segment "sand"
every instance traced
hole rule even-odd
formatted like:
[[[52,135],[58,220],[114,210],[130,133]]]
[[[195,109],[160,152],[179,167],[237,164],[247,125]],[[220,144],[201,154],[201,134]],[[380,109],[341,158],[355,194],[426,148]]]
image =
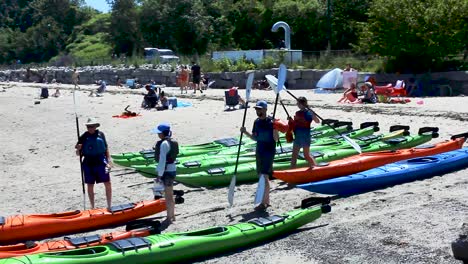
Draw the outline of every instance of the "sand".
[[[457,237],[463,224],[468,224],[468,169],[438,177],[397,186],[332,202],[332,212],[288,236],[255,247],[199,261],[208,263],[457,263],[451,255],[450,242]],[[39,85],[22,83],[0,83],[0,135],[2,146],[0,189],[1,215],[6,216],[17,214],[50,213],[81,209],[83,200],[78,157],[73,153],[77,137],[71,85],[61,85],[61,97],[38,100]],[[223,90],[211,89],[195,96],[190,93],[181,97],[176,88],[164,88],[167,92],[177,95],[181,101],[191,102],[194,106],[161,112],[138,109],[142,99],[142,90],[132,90],[110,86],[104,97],[88,97],[89,90],[97,86],[82,86],[82,90],[77,92],[77,109],[81,133],[88,117],[96,117],[101,123],[101,130],[105,133],[112,153],[135,151],[151,147],[157,138],[149,131],[161,121],[172,122],[175,138],[182,144],[204,143],[219,138],[238,135],[243,111],[224,112]],[[417,98],[407,105],[360,105],[336,104],[339,94],[317,94],[305,90],[293,92],[298,96],[303,95],[309,98],[311,105],[322,117],[353,121],[355,125],[367,121],[379,121],[382,133],[395,124],[409,124],[414,134],[422,126],[439,126],[441,136],[433,142],[445,140],[451,135],[468,131],[468,97]],[[228,209],[227,188],[208,190],[192,189],[179,184],[175,188],[187,191],[184,204],[176,206],[177,221],[163,232],[192,230],[217,225],[231,224],[258,216],[253,210],[252,202],[256,184],[239,185],[236,191],[234,208]],[[153,198],[147,178],[116,166],[112,171],[113,205]],[[300,204],[300,200],[313,195],[303,190],[289,188],[275,180],[272,185],[270,214],[285,212]],[[127,105],[142,116],[131,119],[116,119],[111,116],[120,114]],[[273,92],[253,90],[252,101],[262,98],[272,102],[275,96]],[[104,186],[98,185],[96,189],[96,206],[105,207]],[[290,114],[296,110],[290,97],[282,93]],[[247,116],[247,128],[251,128],[255,115],[251,108]],[[278,106],[277,116],[286,119],[286,113]],[[166,213],[157,214],[162,220]],[[422,99],[425,104],[415,104]]]

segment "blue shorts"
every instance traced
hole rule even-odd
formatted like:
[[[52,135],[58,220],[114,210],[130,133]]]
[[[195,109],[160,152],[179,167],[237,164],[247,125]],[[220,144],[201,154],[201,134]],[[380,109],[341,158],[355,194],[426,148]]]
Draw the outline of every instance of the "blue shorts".
[[[83,163],[83,169],[85,181],[86,184],[91,184],[108,182],[110,181],[110,177],[109,173],[106,173],[106,165],[104,164],[102,165],[90,166],[85,163]]]
[[[174,182],[176,175],[176,171],[165,171],[162,177],[161,176],[161,180],[164,186],[173,186],[173,182]]]
[[[295,147],[299,147],[301,148],[310,146],[311,142],[310,130],[308,129],[298,129],[294,131],[294,139],[293,144]]]

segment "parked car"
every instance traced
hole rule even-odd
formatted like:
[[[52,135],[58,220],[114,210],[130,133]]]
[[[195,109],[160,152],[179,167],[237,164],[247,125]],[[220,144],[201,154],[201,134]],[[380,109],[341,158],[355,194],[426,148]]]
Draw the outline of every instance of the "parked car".
[[[159,60],[160,63],[169,63],[174,62],[178,63],[180,59],[179,58],[179,57],[175,55],[173,51],[169,49],[148,48],[144,48],[144,53],[145,59],[150,60]]]

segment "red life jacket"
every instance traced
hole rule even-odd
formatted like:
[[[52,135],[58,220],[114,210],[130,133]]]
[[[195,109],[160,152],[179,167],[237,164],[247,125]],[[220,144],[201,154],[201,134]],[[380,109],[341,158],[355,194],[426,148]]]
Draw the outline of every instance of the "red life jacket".
[[[310,129],[311,121],[307,121],[305,117],[307,111],[297,111],[294,118],[294,127],[297,128],[306,128]]]

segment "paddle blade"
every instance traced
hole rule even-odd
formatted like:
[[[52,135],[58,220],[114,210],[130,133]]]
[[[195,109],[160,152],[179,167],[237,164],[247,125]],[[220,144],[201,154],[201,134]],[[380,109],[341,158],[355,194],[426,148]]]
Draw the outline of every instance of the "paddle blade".
[[[263,200],[264,195],[266,186],[265,184],[266,180],[264,175],[262,173],[259,178],[258,184],[255,197],[254,203],[255,207],[261,204]]]
[[[347,136],[346,135],[342,135],[342,136],[356,151],[361,154],[362,152],[361,147],[353,140]]]
[[[276,88],[278,81],[276,77],[272,75],[266,75],[265,77],[267,80],[270,86],[275,92],[276,93],[277,88]]]
[[[228,193],[228,201],[231,208],[233,205],[234,195],[236,183],[236,176],[234,175],[231,179],[231,180]]]
[[[249,73],[246,84],[246,101],[247,103],[250,99],[250,96],[252,88],[254,76],[254,73],[252,72],[250,73]]]
[[[279,68],[278,75],[278,79],[276,89],[275,91],[277,94],[281,92],[284,88],[284,84],[286,80],[287,70],[286,66],[283,64],[281,64]]]

